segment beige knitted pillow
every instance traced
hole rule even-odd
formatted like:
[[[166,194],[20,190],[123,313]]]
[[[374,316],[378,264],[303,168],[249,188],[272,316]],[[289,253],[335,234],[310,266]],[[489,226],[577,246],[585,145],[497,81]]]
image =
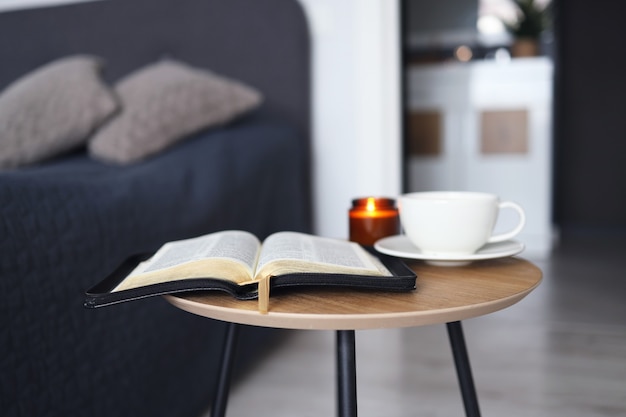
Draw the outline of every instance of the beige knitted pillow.
[[[54,61],[27,74],[10,84],[0,95],[0,168],[13,168],[41,161],[71,150],[85,143],[89,134],[118,108],[112,93],[100,79],[101,60],[92,56],[72,56]]]
[[[222,125],[258,106],[262,99],[261,94],[254,89],[234,80],[177,61],[165,60],[141,69],[127,76],[116,85],[115,90],[121,102],[122,111],[101,128],[90,140],[88,146],[91,155],[96,159],[121,164],[126,164],[145,159],[166,149],[185,138],[190,134],[205,128]]]

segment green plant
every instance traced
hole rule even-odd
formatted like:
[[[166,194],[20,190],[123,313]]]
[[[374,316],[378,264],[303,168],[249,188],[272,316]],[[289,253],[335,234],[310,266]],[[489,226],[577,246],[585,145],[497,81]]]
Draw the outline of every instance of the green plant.
[[[544,6],[539,6],[535,0],[513,0],[518,9],[518,18],[514,23],[507,22],[503,22],[511,34],[517,38],[527,38],[538,39],[543,31],[550,27],[551,23],[551,2]]]

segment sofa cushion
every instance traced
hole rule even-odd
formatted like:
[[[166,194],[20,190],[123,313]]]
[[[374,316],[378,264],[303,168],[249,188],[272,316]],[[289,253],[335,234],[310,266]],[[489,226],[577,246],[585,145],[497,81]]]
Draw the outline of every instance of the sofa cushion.
[[[119,114],[99,129],[89,142],[89,152],[96,159],[119,164],[127,164],[147,158],[164,150],[199,130],[224,124],[258,106],[261,101],[261,94],[254,89],[239,82],[216,74],[207,70],[193,67],[187,64],[172,60],[164,60],[142,68],[120,80],[115,86],[115,90],[121,102],[122,110]]]
[[[101,60],[93,56],[76,55],[59,59],[41,67],[23,76],[8,86],[0,95],[0,168],[13,168],[41,161],[59,155],[85,143],[89,134],[118,108],[112,92],[100,79]]]

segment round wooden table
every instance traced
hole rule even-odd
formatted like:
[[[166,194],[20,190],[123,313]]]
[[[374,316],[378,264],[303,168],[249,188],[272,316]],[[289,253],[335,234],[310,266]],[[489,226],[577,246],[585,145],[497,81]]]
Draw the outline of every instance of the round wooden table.
[[[354,350],[354,330],[361,329],[404,327],[447,323],[449,334],[467,416],[480,416],[460,321],[491,313],[517,303],[538,286],[542,278],[541,270],[528,261],[514,257],[475,262],[464,266],[445,267],[431,265],[422,261],[406,261],[417,274],[416,290],[408,293],[396,293],[346,290],[298,289],[272,293],[268,314],[259,314],[256,301],[239,301],[226,294],[208,294],[189,296],[166,296],[167,300],[176,307],[195,314],[232,323],[291,329],[326,329],[337,330],[338,410],[340,416],[356,415],[356,380]],[[236,328],[233,324],[224,350],[225,372],[228,374],[233,347]],[[216,395],[219,410],[213,404],[215,416],[224,414],[227,392]],[[229,375],[221,375],[220,381],[228,382]],[[218,390],[228,390],[222,385]]]

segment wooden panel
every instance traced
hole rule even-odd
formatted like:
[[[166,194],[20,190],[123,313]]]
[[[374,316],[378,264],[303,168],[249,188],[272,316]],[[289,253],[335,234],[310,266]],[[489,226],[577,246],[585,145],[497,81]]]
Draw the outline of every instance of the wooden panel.
[[[528,110],[498,110],[496,111],[483,111],[481,114],[481,126],[482,130],[481,139],[481,152],[484,154],[526,154],[528,151]]]
[[[409,155],[420,156],[433,156],[440,155],[442,151],[442,120],[441,113],[437,111],[411,111],[408,116],[407,131],[407,151]]]

